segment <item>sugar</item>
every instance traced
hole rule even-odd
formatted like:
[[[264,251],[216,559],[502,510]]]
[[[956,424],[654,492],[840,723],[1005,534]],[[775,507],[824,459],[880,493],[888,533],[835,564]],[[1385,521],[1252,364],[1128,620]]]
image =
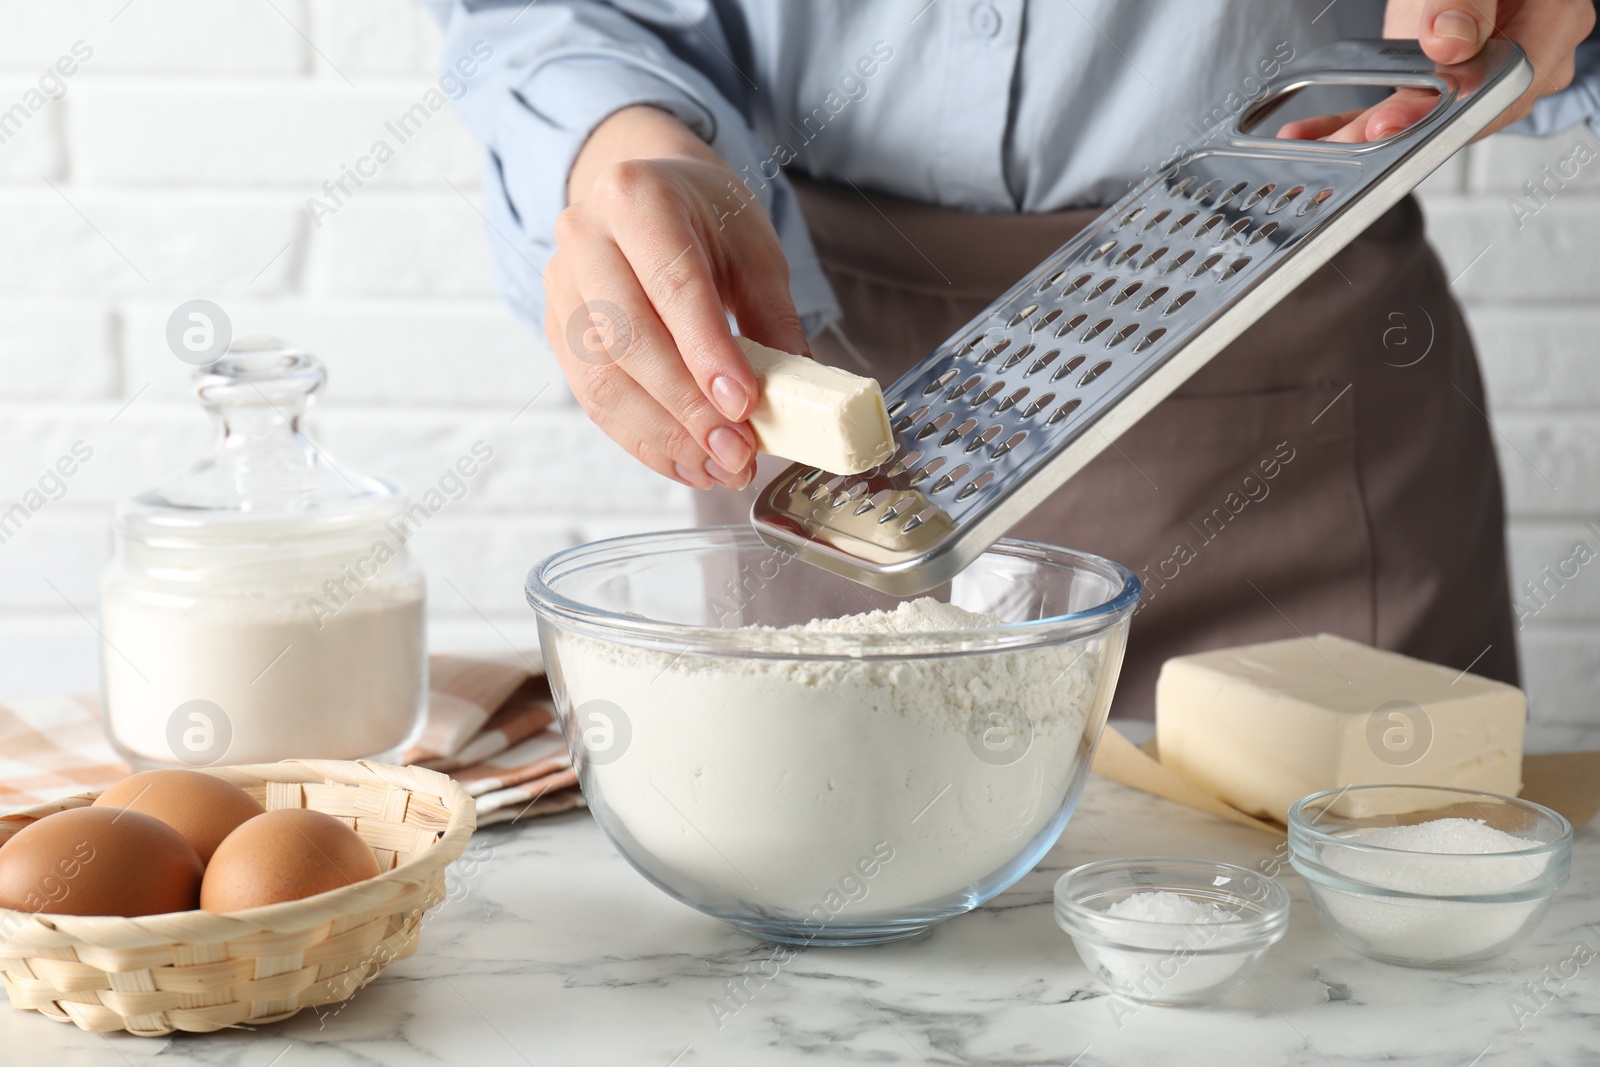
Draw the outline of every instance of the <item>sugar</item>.
[[[1449,818],[1405,826],[1367,828],[1342,836],[1342,840],[1401,852],[1369,852],[1342,849],[1330,850],[1325,857],[1330,868],[1375,887],[1429,895],[1466,895],[1502,891],[1537,877],[1544,869],[1544,856],[1532,857],[1520,853],[1539,843],[1501,831],[1475,819]],[[1497,854],[1495,859],[1476,859]]]
[[[1404,826],[1367,828],[1340,836],[1342,841],[1397,851],[1384,852],[1328,847],[1321,856],[1328,868],[1371,887],[1427,896],[1470,896],[1508,891],[1544,875],[1549,856],[1524,854],[1540,843],[1504,832],[1477,820],[1451,818]],[[1541,902],[1472,902],[1415,900],[1364,896],[1327,888],[1321,902],[1331,918],[1382,956],[1417,962],[1439,962],[1480,958],[1512,939],[1542,912]]]

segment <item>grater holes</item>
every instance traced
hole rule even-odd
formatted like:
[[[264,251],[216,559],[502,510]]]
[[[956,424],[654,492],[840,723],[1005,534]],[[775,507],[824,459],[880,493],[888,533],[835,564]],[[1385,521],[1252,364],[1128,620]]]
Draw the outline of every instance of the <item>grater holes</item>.
[[[901,515],[903,509],[915,503],[918,498],[912,494],[900,493],[887,503],[884,512],[877,520],[878,524],[882,525],[895,520]]]
[[[960,384],[953,388],[946,398],[946,402],[952,402],[964,395],[979,384],[982,380],[982,376],[974,374]]]
[[[1085,303],[1094,301],[1118,283],[1116,276],[1109,276],[1104,279],[1092,290],[1084,297]]]
[[[892,494],[892,490],[884,489],[863,501],[856,509],[854,514],[858,516],[863,515],[880,505],[888,501]]]
[[[943,412],[923,426],[913,440],[922,441],[942,429],[953,420],[953,413]]]
[[[1053,392],[1048,392],[1037,398],[1021,411],[1022,419],[1030,419],[1049,406],[1053,401],[1057,394]]]
[[[1329,188],[1324,188],[1312,197],[1302,203],[1297,212],[1298,215],[1304,216],[1317,208],[1333,194],[1333,190]]]
[[[1157,327],[1141,338],[1132,350],[1132,353],[1139,353],[1144,351],[1152,345],[1168,332],[1165,327]]]
[[[1177,219],[1167,230],[1166,233],[1169,237],[1177,234],[1192,222],[1198,216],[1198,212],[1194,211],[1188,211]]]
[[[1046,328],[1059,318],[1063,313],[1060,308],[1053,309],[1030,327],[1030,332],[1038,332]]]
[[[1057,330],[1054,336],[1058,338],[1062,337],[1079,326],[1086,321],[1088,317],[1086,313],[1077,313]]]
[[[984,332],[976,335],[960,346],[955,350],[954,355],[958,357],[966,354],[974,350],[985,340],[987,335]]]
[[[1003,338],[979,357],[976,362],[980,366],[985,364],[1009,348],[1011,344],[1011,338]],[[952,399],[961,393],[952,394]]]
[[[1159,300],[1169,292],[1169,287],[1165,286],[1160,286],[1144,296],[1136,306],[1135,310],[1143,311]]]
[[[1277,187],[1277,183],[1269,182],[1259,187],[1246,198],[1239,206],[1243,209],[1249,209],[1273,192]]]
[[[1251,220],[1249,217],[1241,217],[1225,229],[1222,236],[1223,240],[1230,239],[1236,237],[1250,226]]]
[[[1120,267],[1140,251],[1144,247],[1142,243],[1136,243],[1127,247],[1117,255],[1110,265],[1114,268]]]
[[[1193,184],[1195,180],[1195,176],[1191,175],[1182,179],[1171,187],[1169,194],[1169,198],[1174,198],[1184,195]]]
[[[997,379],[981,392],[974,396],[970,403],[970,407],[977,408],[988,402],[1004,388],[1005,382]]]
[[[1224,216],[1219,213],[1210,216],[1203,221],[1195,230],[1192,236],[1197,239],[1204,236],[1211,230],[1223,221]]]
[[[990,454],[990,460],[998,459],[1011,451],[1023,442],[1028,437],[1028,431],[1020,430],[1014,433],[1003,442],[995,447]]]
[[[1059,381],[1074,371],[1085,362],[1086,358],[1084,355],[1080,354],[1074,356],[1051,376],[1051,382]]]
[[[959,501],[963,501],[984,488],[995,478],[994,471],[985,471],[959,491],[956,498]]]
[[[907,401],[901,399],[895,401],[887,407],[886,412],[890,418],[895,418],[907,405]]]
[[[1124,302],[1136,294],[1143,286],[1142,282],[1135,281],[1119,292],[1110,302],[1110,306],[1117,306]]]
[[[1107,342],[1106,348],[1113,348],[1120,344],[1133,334],[1137,332],[1139,328],[1138,323],[1130,323],[1125,326]]]
[[[958,371],[952,368],[944,372],[930,382],[923,390],[923,395],[928,396],[949,384],[957,376]]]
[[[1223,258],[1222,254],[1218,253],[1213,253],[1205,258],[1194,270],[1191,275],[1192,278],[1198,278],[1212,270]]]
[[[932,409],[924,404],[911,413],[898,420],[893,427],[896,433],[901,433],[913,426],[923,418]]]
[[[1118,223],[1116,228],[1120,229],[1139,219],[1145,212],[1145,207],[1141,205],[1133,209],[1124,215]]]
[[[1060,354],[1061,349],[1054,349],[1037,359],[1025,372],[1023,376],[1027,377],[1046,369]]]
[[[1046,421],[1046,425],[1054,425],[1069,415],[1081,405],[1081,399],[1073,398],[1056,410]]]
[[[1036,347],[1032,342],[1025,345],[1010,357],[1000,366],[999,371],[1004,372],[1019,363],[1033,352]]]
[[[964,463],[951,470],[948,474],[941,476],[929,490],[930,495],[939,493],[949,488],[968,474],[972,468],[971,464]]]
[[[1180,269],[1194,257],[1195,253],[1194,249],[1186,249],[1173,259],[1166,267],[1162,268],[1162,273],[1169,274],[1173,273]]]
[[[1140,232],[1148,232],[1163,222],[1171,213],[1170,209],[1164,208],[1158,212],[1140,228]]]
[[[922,459],[923,452],[919,450],[911,450],[898,460],[894,464],[887,472],[886,477],[893,478],[903,474]]]
[[[841,507],[863,494],[866,488],[865,482],[857,481],[847,487],[830,501],[830,507]]]
[[[1117,240],[1113,239],[1102,244],[1087,256],[1087,262],[1094,262],[1102,258],[1111,252],[1118,244]]]
[[[1039,303],[1033,303],[1015,313],[1007,324],[1008,328],[1016,326],[1037,311],[1039,307]]]
[[[1230,202],[1248,187],[1248,181],[1239,181],[1227,189],[1216,202],[1215,206],[1219,208]]]
[[[1229,280],[1241,272],[1251,261],[1253,257],[1247,256],[1243,256],[1235,260],[1224,269],[1219,278],[1219,282]]]
[[[964,451],[969,454],[974,452],[988,445],[1000,434],[1002,428],[998,425],[993,425],[974,437],[965,447]]]
[[[1138,269],[1142,270],[1150,267],[1163,257],[1168,250],[1167,246],[1163,245],[1156,248],[1138,265]]]
[[[1266,213],[1270,215],[1284,208],[1304,191],[1304,185],[1295,185],[1278,196],[1267,208]]]
[[[1196,294],[1196,290],[1190,288],[1174,299],[1162,313],[1165,316],[1173,314],[1185,306]]]
[[[938,516],[941,510],[936,506],[930,506],[908,519],[901,529],[901,533],[910,533],[925,523]]]
[[[913,486],[934,474],[945,465],[946,461],[944,457],[934,457],[911,475],[908,483]]]
[[[996,408],[995,414],[999,414],[1008,410],[1014,406],[1028,395],[1030,391],[1029,387],[1023,386],[1001,401]]]
[[[1102,360],[1084,374],[1077,384],[1080,389],[1087,386],[1093,382],[1112,366],[1111,360]]]
[[[1265,224],[1252,233],[1246,242],[1247,246],[1255,244],[1274,233],[1279,227],[1279,222],[1274,220]]]
[[[1065,276],[1066,270],[1062,269],[1049,276],[1037,287],[1036,292],[1043,292],[1056,284]]]
[[[1061,298],[1065,298],[1078,290],[1090,280],[1094,276],[1090,273],[1084,273],[1073,279],[1062,292]]]
[[[1087,343],[1097,337],[1112,325],[1113,320],[1109,318],[1105,318],[1096,323],[1084,332],[1080,339],[1080,343]]]
[[[1204,204],[1206,200],[1216,189],[1221,183],[1221,179],[1213,178],[1198,188],[1192,196],[1192,200],[1198,204]]]
[[[940,442],[940,447],[947,447],[964,437],[978,426],[977,419],[968,418],[954,428],[946,432]]]

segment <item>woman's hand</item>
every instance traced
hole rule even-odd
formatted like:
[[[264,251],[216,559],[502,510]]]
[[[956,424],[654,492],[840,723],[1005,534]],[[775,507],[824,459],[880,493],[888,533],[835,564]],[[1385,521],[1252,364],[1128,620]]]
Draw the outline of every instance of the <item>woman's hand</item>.
[[[788,268],[777,235],[753,194],[715,152],[673,116],[652,107],[633,107],[611,116],[592,134],[574,165],[568,183],[569,204],[555,224],[557,249],[546,269],[546,335],[576,396],[590,418],[613,439],[656,472],[701,490],[718,484],[741,489],[754,477],[754,435],[745,421],[757,402],[759,386],[730,329],[726,314],[733,313],[742,333],[761,343],[792,352],[809,352],[788,288]]]
[[[1567,87],[1574,75],[1574,52],[1593,27],[1596,15],[1592,0],[1388,0],[1383,34],[1388,38],[1416,38],[1427,56],[1439,65],[1461,63],[1478,54],[1490,36],[1504,37],[1522,46],[1535,70],[1533,82],[1523,96],[1502,114],[1480,137],[1525,118],[1539,99]],[[1285,124],[1277,135],[1283,138],[1354,143],[1381,140],[1404,130],[1423,118],[1437,102],[1437,94],[1417,89],[1399,89],[1386,100],[1366,110],[1313,118]]]

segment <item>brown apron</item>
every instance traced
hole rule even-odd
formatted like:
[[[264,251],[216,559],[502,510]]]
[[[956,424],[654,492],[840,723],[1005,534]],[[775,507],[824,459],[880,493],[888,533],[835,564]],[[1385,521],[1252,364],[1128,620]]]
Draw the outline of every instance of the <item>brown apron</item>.
[[[1155,678],[1165,658],[1213,648],[1327,632],[1516,684],[1519,675],[1505,554],[1502,491],[1480,375],[1467,329],[1437,258],[1424,240],[1420,209],[1409,198],[1383,217],[1015,527],[1011,535],[1099,553],[1134,569],[1145,588],[1132,628],[1114,715],[1150,718]],[[1100,213],[1096,209],[1033,215],[969,213],[797,180],[800,203],[821,260],[844,311],[841,333],[871,367],[865,369],[830,330],[812,342],[821,361],[891,382]],[[695,494],[702,523],[745,522],[754,490]],[[783,462],[763,456],[756,486],[782,470]]]

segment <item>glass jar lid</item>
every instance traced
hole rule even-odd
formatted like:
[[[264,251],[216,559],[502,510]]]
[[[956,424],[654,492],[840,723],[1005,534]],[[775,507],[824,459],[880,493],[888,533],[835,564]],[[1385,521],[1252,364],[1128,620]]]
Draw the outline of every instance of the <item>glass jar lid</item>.
[[[314,356],[281,340],[266,338],[237,341],[224,357],[196,374],[196,392],[202,405],[213,415],[219,431],[213,453],[183,471],[119,504],[115,524],[124,535],[149,540],[281,542],[285,538],[333,536],[365,530],[403,512],[407,501],[400,485],[362,474],[335,460],[303,433],[301,422],[327,377],[324,365]]]

